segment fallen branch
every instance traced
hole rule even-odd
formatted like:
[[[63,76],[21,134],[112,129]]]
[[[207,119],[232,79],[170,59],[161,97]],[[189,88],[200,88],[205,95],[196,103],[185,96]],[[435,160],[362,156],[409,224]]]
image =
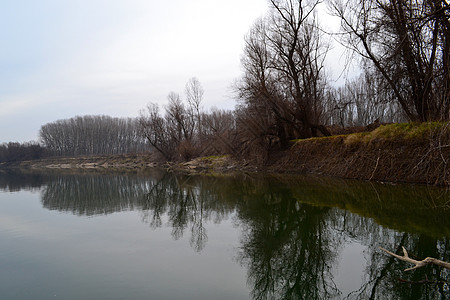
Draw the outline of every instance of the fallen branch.
[[[423,267],[427,265],[432,264],[449,269],[450,269],[450,263],[439,260],[435,258],[428,257],[421,261],[415,260],[409,257],[407,252],[405,248],[403,247],[402,247],[404,255],[405,256],[401,256],[387,250],[381,247],[379,247],[381,250],[392,256],[393,256],[398,259],[415,265],[414,267],[405,269],[405,271],[408,271]]]

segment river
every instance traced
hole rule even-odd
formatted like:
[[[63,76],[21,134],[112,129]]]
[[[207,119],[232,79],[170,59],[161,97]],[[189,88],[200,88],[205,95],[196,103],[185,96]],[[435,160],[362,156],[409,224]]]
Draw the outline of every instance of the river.
[[[0,299],[445,299],[450,297],[449,271],[432,266],[405,272],[410,265],[387,255],[379,250],[380,246],[399,253],[403,245],[412,257],[422,259],[429,256],[450,262],[450,194],[448,190],[433,187],[374,183],[307,176],[244,175],[238,176],[185,176],[154,170],[145,174],[43,173],[9,171],[0,173]]]

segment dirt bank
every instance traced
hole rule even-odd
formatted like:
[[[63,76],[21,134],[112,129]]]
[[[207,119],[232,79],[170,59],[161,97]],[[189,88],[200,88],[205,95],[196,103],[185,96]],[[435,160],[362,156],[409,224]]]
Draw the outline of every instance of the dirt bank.
[[[316,138],[298,141],[283,158],[278,161],[272,168],[276,170],[291,172],[305,172],[317,174],[324,174],[338,177],[393,182],[421,183],[439,185],[450,185],[450,123],[426,123],[422,124],[395,124],[382,126],[371,132],[353,134],[323,138]]]
[[[147,169],[148,168],[161,167],[162,165],[155,163],[153,158],[151,155],[141,154],[128,154],[126,155],[89,156],[85,157],[57,157],[31,161],[27,161],[10,164],[0,164],[0,168],[16,168],[39,169],[69,169],[92,170],[126,170],[130,171]]]
[[[228,155],[203,157],[197,158],[187,162],[157,162],[152,155],[144,154],[127,154],[125,155],[91,156],[69,157],[59,157],[5,164],[0,164],[0,170],[16,168],[36,170],[68,170],[91,171],[117,171],[138,172],[147,170],[153,168],[165,169],[169,171],[183,172],[193,174],[220,174],[242,172],[258,172],[258,167],[254,166],[249,162],[237,160]]]

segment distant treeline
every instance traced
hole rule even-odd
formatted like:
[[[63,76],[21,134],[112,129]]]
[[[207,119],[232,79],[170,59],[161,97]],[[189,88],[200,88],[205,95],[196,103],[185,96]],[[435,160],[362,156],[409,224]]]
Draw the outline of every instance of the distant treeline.
[[[23,143],[13,142],[0,144],[0,163],[10,163],[29,160],[34,160],[52,156],[104,155],[134,153],[141,153],[151,150],[142,132],[142,129],[138,118],[116,118],[108,116],[89,116],[77,116],[73,118],[55,121],[41,126],[39,134],[39,142],[29,142]]]
[[[35,142],[20,143],[14,142],[2,144],[0,146],[0,163],[9,163],[18,161],[22,161],[38,159],[45,157],[50,155],[50,152],[46,148]]]
[[[134,118],[115,118],[107,116],[91,116],[79,116],[69,119],[61,120],[43,125],[40,131],[40,140],[45,147],[55,155],[60,156],[94,155],[101,155],[131,153],[138,153],[148,151],[149,147],[140,132],[138,120]]]

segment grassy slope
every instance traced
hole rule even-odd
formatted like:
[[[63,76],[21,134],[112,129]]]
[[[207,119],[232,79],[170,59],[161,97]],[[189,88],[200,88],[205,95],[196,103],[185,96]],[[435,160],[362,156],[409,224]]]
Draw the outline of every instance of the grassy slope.
[[[286,157],[279,162],[279,168],[289,171],[305,172],[350,178],[368,179],[382,181],[423,183],[445,185],[450,185],[450,123],[411,123],[384,125],[371,132],[320,138],[315,138],[297,141]]]

